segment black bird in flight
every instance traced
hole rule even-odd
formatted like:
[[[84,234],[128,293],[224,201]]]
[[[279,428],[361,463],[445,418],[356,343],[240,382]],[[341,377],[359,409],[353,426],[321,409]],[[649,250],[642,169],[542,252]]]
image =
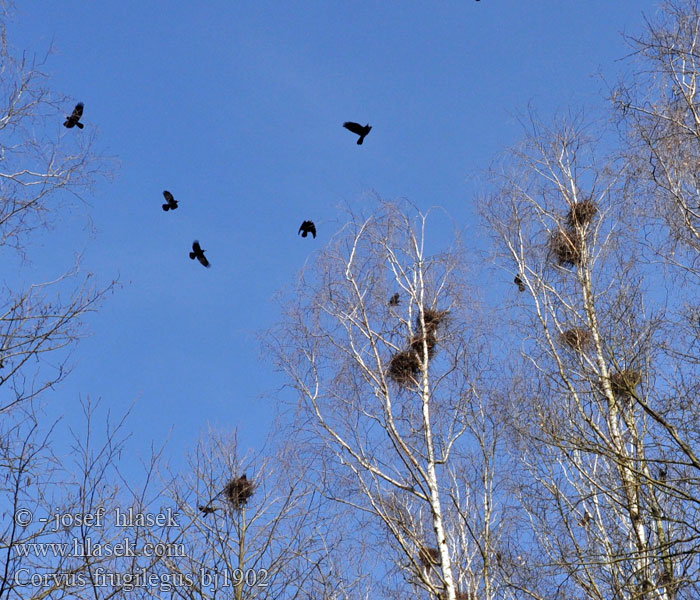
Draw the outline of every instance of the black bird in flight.
[[[205,250],[202,249],[200,245],[198,240],[195,240],[192,245],[192,250],[189,254],[190,259],[194,260],[195,258],[204,266],[208,268],[211,266],[204,254]]]
[[[520,292],[525,292],[526,288],[520,276],[520,274],[517,274],[513,280],[516,285],[517,285]]]
[[[350,131],[360,136],[357,142],[358,146],[363,143],[364,139],[369,133],[372,128],[369,124],[362,126],[360,124],[353,122],[345,122],[342,126]]]
[[[67,128],[71,128],[77,125],[81,129],[85,126],[81,123],[79,121],[83,114],[84,103],[80,102],[75,106],[73,113],[70,116],[66,117],[66,120],[63,125]]]
[[[163,191],[163,195],[167,203],[162,205],[162,209],[165,211],[178,209],[178,201],[174,199],[173,195],[168,191]]]
[[[304,220],[299,229],[298,234],[301,233],[302,237],[307,237],[308,233],[312,234],[315,239],[316,235],[316,228],[313,222],[309,220]]]
[[[400,297],[399,293],[395,293],[389,300],[388,304],[391,306],[395,306],[399,305],[400,301]]]

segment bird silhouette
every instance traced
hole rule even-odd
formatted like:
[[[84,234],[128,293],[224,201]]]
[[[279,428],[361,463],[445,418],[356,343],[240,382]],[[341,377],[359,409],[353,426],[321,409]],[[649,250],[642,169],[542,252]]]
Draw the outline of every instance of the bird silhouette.
[[[166,204],[163,204],[162,207],[163,211],[174,210],[178,208],[178,201],[174,199],[173,195],[168,191],[163,191],[163,195],[166,201]]]
[[[369,133],[372,128],[369,124],[362,126],[360,124],[353,122],[345,122],[342,126],[350,131],[360,136],[357,142],[358,146],[363,143],[364,139]]]
[[[192,245],[192,250],[189,254],[190,259],[194,260],[195,258],[204,266],[208,268],[211,266],[204,254],[205,250],[202,249],[198,240],[195,240]]]
[[[396,293],[389,299],[388,304],[391,306],[395,306],[399,305],[400,301],[400,297],[399,293]]]
[[[304,220],[299,229],[298,234],[301,233],[302,237],[307,237],[308,233],[312,234],[315,239],[316,235],[316,228],[313,222],[309,220]]]
[[[75,106],[73,113],[69,116],[67,116],[64,125],[67,128],[71,128],[77,125],[81,129],[85,126],[81,123],[79,121],[83,114],[84,103],[80,102]]]
[[[516,285],[517,285],[520,292],[525,292],[526,288],[520,276],[520,274],[517,274],[513,280]]]

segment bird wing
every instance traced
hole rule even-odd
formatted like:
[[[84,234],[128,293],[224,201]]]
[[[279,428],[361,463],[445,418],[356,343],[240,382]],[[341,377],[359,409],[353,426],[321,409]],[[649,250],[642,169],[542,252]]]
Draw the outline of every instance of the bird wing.
[[[192,245],[192,248],[194,252],[198,255],[201,255],[201,248],[200,244],[198,240],[195,240]]]
[[[204,255],[205,254],[199,254],[197,257],[200,263],[204,266],[208,268],[211,266],[208,260]]]
[[[350,131],[358,135],[363,135],[365,132],[365,128],[359,124],[354,122],[345,122],[342,126]]]
[[[72,115],[72,117],[78,119],[82,116],[84,107],[84,104],[81,102],[76,105]]]
[[[162,192],[165,199],[168,204],[172,204],[174,202],[174,198],[172,194],[168,191],[166,190]]]
[[[301,225],[298,231],[298,234],[304,231],[305,227],[306,227],[307,223],[305,220]]]
[[[316,236],[316,228],[314,223],[313,222],[309,222],[309,230],[312,234],[315,239]]]

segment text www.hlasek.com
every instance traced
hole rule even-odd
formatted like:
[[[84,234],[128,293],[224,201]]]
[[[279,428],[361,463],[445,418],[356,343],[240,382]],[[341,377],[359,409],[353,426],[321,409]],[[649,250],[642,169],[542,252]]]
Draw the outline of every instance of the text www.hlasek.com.
[[[38,556],[45,557],[49,556],[64,557],[134,557],[138,556],[155,557],[186,557],[185,545],[173,543],[146,543],[138,549],[128,537],[114,544],[110,543],[94,543],[89,537],[82,540],[74,539],[72,543],[45,542],[21,543],[14,545],[14,550],[19,557]]]

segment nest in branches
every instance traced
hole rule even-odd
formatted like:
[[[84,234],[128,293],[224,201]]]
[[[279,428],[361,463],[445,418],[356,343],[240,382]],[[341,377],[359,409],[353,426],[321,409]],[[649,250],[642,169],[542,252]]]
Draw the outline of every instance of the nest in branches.
[[[421,365],[420,359],[415,351],[411,349],[400,352],[394,355],[389,364],[388,375],[399,384],[404,386],[408,386],[416,381]]]
[[[581,327],[574,327],[563,332],[560,337],[562,344],[569,346],[572,350],[581,351],[591,344],[592,338],[591,332],[587,328]]]
[[[419,359],[422,359],[424,355],[424,346],[423,341],[425,340],[427,348],[427,353],[428,359],[432,359],[436,351],[437,339],[434,332],[430,332],[425,336],[415,335],[411,340],[410,347],[416,354]]]
[[[436,351],[437,341],[437,329],[447,315],[449,311],[440,311],[426,308],[423,312],[423,317],[425,325],[425,330],[424,335],[421,333],[414,335],[410,342],[410,348],[417,353],[419,357],[423,357],[424,347],[423,341],[426,342],[429,359],[433,357]],[[422,329],[420,317],[420,313],[416,317],[416,323],[415,328],[420,333]]]
[[[230,481],[224,488],[224,494],[226,499],[233,508],[237,510],[245,506],[250,497],[253,495],[254,489],[254,484],[246,478],[246,474],[243,475]]]
[[[582,227],[591,222],[597,213],[598,209],[597,203],[590,199],[580,202],[574,203],[571,208],[566,218],[567,225],[571,228],[575,228],[577,226]]]
[[[434,309],[424,308],[423,315],[427,333],[432,333],[434,334],[440,324],[448,314],[450,311],[439,311]],[[420,330],[420,314],[416,318],[416,329]]]
[[[629,398],[636,393],[636,389],[643,379],[640,371],[633,369],[626,369],[610,375],[610,385],[615,396],[622,398]]]
[[[441,559],[439,551],[437,548],[428,548],[422,547],[419,552],[419,558],[422,565],[427,568],[441,563]]]
[[[550,240],[550,247],[560,265],[576,266],[581,262],[583,240],[580,234],[570,230],[560,229],[553,234]]]
[[[427,356],[429,360],[436,354],[437,340],[437,330],[440,324],[450,312],[431,309],[424,309],[423,316],[425,328],[421,326],[420,313],[416,318],[416,330],[420,332],[411,337],[408,349],[397,353],[392,358],[389,364],[388,375],[400,385],[407,386],[415,383],[420,371],[424,354],[424,343],[427,348]]]

